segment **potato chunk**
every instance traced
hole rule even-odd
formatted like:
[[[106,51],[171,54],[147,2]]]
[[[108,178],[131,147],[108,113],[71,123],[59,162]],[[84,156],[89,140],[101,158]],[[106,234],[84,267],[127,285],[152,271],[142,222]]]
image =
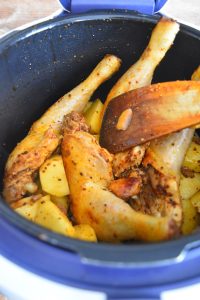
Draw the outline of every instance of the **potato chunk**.
[[[48,195],[46,196],[45,196],[39,200],[38,201],[37,213],[34,221],[38,224],[58,233],[69,236],[73,236],[75,231],[71,223],[65,214],[61,212],[61,210],[50,200],[50,196]]]
[[[83,240],[92,242],[96,242],[97,240],[97,238],[94,230],[90,225],[86,224],[82,224],[74,226],[75,232],[75,236],[74,236],[75,238]]]
[[[183,201],[182,199],[183,217],[183,223],[181,229],[182,233],[185,235],[192,233],[193,231],[198,225],[199,218],[197,209],[193,206],[191,199],[184,199]]]
[[[198,212],[200,212],[200,191],[198,192],[194,195],[193,196],[191,199],[191,202],[194,207],[197,208]]]
[[[103,109],[103,105],[99,98],[96,101],[92,103],[92,104],[87,110],[84,115],[86,119],[87,124],[90,126],[92,134],[93,133],[99,134],[98,133],[100,132],[101,120],[101,114]]]
[[[33,197],[27,197],[13,203],[11,206],[14,210],[22,216],[26,218],[31,221],[34,221],[35,217],[37,213],[38,202],[33,200]]]
[[[94,230],[91,226],[86,224],[82,224],[74,226],[72,224],[66,215],[63,211],[65,208],[67,211],[68,202],[66,197],[56,197],[47,195],[33,201],[33,197],[28,197],[15,202],[11,206],[14,210],[22,216],[46,228],[61,234],[86,241],[94,242],[98,241]],[[64,207],[59,207],[61,205]]]
[[[65,196],[69,194],[69,189],[67,180],[64,169],[62,157],[60,155],[56,155],[46,160],[44,163],[40,168],[40,173],[39,171],[42,190],[51,195],[59,197]]]
[[[193,141],[188,149],[183,163],[183,167],[187,167],[187,168],[192,170],[196,172],[200,172],[200,144],[199,144],[194,141]]]
[[[51,195],[51,200],[64,214],[68,214],[67,213],[69,206],[69,200],[67,196],[60,197],[52,196]]]
[[[194,172],[193,177],[186,177],[182,175],[181,177],[180,184],[180,194],[183,200],[184,199],[188,199],[190,198],[196,193],[200,190],[200,173],[195,173]]]

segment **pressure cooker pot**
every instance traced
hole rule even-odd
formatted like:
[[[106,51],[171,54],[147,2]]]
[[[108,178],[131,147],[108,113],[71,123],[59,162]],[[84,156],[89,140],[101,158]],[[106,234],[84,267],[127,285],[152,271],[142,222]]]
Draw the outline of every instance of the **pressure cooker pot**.
[[[95,93],[95,97],[103,99],[115,82],[133,62],[137,60],[146,46],[153,28],[159,19],[159,15],[151,16],[129,11],[92,11],[87,13],[61,16],[30,27],[23,30],[17,30],[3,37],[0,42],[0,157],[1,191],[5,164],[9,154],[15,146],[27,133],[32,124],[49,106],[83,80],[105,54],[113,54],[121,58],[123,62],[121,69]],[[106,292],[110,298],[134,299],[138,297],[158,297],[161,291],[175,288],[200,281],[200,269],[196,266],[200,265],[200,235],[198,230],[191,235],[179,237],[169,241],[156,243],[128,242],[121,244],[91,243],[69,238],[53,232],[30,222],[14,212],[1,197],[0,204],[0,253],[12,261],[31,271],[58,282],[72,286]],[[188,79],[199,64],[200,32],[187,26],[181,25],[180,31],[173,46],[155,72],[154,82],[161,82]]]

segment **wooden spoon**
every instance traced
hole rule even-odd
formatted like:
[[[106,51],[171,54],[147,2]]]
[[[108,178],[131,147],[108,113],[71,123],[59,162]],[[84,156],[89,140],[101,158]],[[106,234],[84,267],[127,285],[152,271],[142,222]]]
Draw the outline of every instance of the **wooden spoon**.
[[[112,153],[116,153],[137,145],[142,144],[154,139],[193,125],[200,123],[200,82],[194,81],[176,81],[174,82],[170,82],[154,84],[125,93],[117,97],[110,101],[104,115],[100,136],[100,145],[106,148]]]

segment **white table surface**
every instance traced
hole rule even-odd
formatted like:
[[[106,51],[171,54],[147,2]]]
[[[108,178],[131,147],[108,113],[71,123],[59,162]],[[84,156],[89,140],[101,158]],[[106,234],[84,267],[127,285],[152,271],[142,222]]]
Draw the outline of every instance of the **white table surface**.
[[[44,278],[30,272],[26,270],[11,262],[4,257],[0,255],[0,300],[5,300],[1,298],[1,293],[7,297],[7,300],[105,300],[106,296],[102,293],[87,291],[63,285]]]
[[[168,0],[161,12],[165,15],[166,15],[175,19],[181,22],[189,25],[196,28],[200,29],[200,0]]]
[[[4,300],[5,299],[1,299],[1,293],[7,297],[5,300],[106,300],[106,296],[104,293],[89,291],[84,290],[62,285],[36,275],[22,268],[11,262],[4,257],[0,255],[0,300]],[[161,300],[200,300],[200,283],[191,286],[165,292],[161,296]]]

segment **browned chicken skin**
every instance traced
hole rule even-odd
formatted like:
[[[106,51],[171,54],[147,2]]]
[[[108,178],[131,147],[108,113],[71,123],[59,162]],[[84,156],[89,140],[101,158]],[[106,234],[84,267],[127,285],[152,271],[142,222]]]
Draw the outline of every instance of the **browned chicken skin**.
[[[84,116],[74,111],[64,117],[63,122],[62,128],[63,134],[67,134],[74,133],[77,131],[82,131],[89,132],[89,126],[86,124]]]
[[[94,92],[103,82],[111,77],[119,68],[121,63],[120,59],[113,55],[106,55],[87,78],[72,90],[57,101],[33,124],[28,134],[13,150],[8,159],[5,170],[4,185],[4,192],[3,190],[4,197],[7,202],[12,202],[21,199],[28,191],[31,184],[33,184],[33,180],[35,173],[46,159],[55,151],[61,139],[61,128],[64,116],[74,110],[80,112],[82,111]]]
[[[57,135],[55,135],[54,130],[50,128],[51,129],[47,130],[42,139],[38,144],[37,147],[29,151],[25,151],[18,155],[17,159],[15,161],[12,165],[10,169],[5,171],[4,184],[4,198],[12,202],[22,198],[26,193],[30,184],[34,185],[34,179],[35,173],[44,161],[45,159],[49,157],[59,144],[59,139]]]
[[[124,199],[122,200],[127,200],[136,195],[139,194],[141,188],[142,182],[140,177],[129,177],[125,178],[122,178],[111,181],[111,182],[109,185],[108,189],[112,192],[118,197]]]
[[[146,150],[149,144],[145,144],[143,147],[138,146],[134,147],[122,152],[116,153],[113,157],[113,173],[115,177],[121,177],[122,174],[134,169],[138,167],[141,163],[144,156]]]
[[[72,204],[72,211],[77,223],[88,224],[93,227],[99,240],[112,242],[117,242],[134,238],[147,241],[155,241],[166,240],[177,233],[177,228],[175,222],[171,219],[167,217],[156,217],[137,212],[127,203],[122,199],[114,195],[108,188],[113,179],[112,166],[112,155],[106,150],[100,147],[95,138],[87,132],[81,131],[69,131],[66,127],[62,143],[62,153],[64,165],[69,185]]]

